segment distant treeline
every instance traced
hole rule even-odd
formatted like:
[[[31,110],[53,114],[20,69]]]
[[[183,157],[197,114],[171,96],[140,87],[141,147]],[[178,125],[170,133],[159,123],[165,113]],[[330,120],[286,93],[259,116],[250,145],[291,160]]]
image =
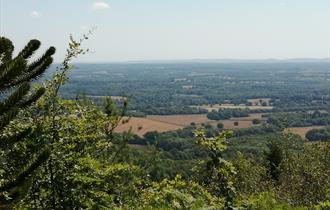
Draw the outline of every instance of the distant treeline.
[[[272,112],[272,110],[267,109],[263,110],[259,110],[243,109],[219,109],[218,111],[214,110],[213,110],[207,114],[207,118],[213,120],[224,120],[232,118],[244,117],[248,117],[250,113],[261,113]]]
[[[312,112],[301,112],[279,113],[275,113],[269,114],[269,116],[267,122],[278,127],[301,127],[317,125],[318,126],[325,126],[330,125],[330,114],[327,112],[314,111]]]

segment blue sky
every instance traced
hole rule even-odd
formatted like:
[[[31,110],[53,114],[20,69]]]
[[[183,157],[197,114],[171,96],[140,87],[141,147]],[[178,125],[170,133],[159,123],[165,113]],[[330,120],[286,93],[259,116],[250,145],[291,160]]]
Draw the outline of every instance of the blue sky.
[[[96,30],[86,44],[93,52],[79,59],[82,62],[106,62],[136,60],[179,59],[225,59],[229,58],[246,59],[281,58],[322,58],[329,57],[330,15],[330,5],[329,0],[98,0],[0,0],[0,34],[12,39],[19,50],[29,39],[36,38],[42,41],[43,49],[53,44],[57,49],[56,61],[60,61],[64,54],[69,34],[79,37],[86,29],[96,26]]]

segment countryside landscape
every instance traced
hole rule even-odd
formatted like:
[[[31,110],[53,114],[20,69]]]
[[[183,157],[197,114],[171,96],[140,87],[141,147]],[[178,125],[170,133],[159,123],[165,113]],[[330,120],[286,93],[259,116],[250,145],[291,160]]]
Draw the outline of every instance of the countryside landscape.
[[[92,0],[69,1],[61,0],[0,0],[0,210],[235,210],[330,210],[330,0],[283,0],[275,1],[253,0],[168,0],[164,1]]]
[[[293,121],[284,131],[300,135],[304,140],[307,132],[314,129],[320,129],[329,125],[329,64],[326,60],[316,61],[284,61],[245,63],[200,62],[194,63],[189,62],[149,64],[106,64],[92,65],[84,64],[80,66],[72,74],[70,83],[63,87],[64,97],[73,98],[80,92],[85,94],[89,98],[97,103],[109,95],[118,106],[124,101],[129,101],[128,112],[130,116],[128,123],[120,124],[115,131],[122,132],[132,129],[133,133],[141,137],[148,132],[161,132],[180,130],[193,124],[199,127],[210,125],[216,128],[218,123],[222,123],[225,129],[244,129],[259,126],[275,125],[268,120],[283,115]],[[211,116],[215,112],[220,111],[246,112],[241,117],[235,116],[223,117],[218,119]],[[93,69],[93,81],[90,82],[90,69]],[[302,116],[296,120],[297,113]],[[320,116],[314,116],[316,111]],[[312,121],[305,123],[301,121]]]

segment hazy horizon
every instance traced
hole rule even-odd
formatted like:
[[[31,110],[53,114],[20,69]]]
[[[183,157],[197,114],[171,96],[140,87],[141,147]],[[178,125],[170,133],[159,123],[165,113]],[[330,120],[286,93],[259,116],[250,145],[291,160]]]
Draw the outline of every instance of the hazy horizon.
[[[111,61],[78,61],[73,63],[80,64],[136,64],[160,64],[165,63],[163,64],[180,63],[217,63],[221,64],[222,63],[224,64],[229,63],[227,64],[234,63],[268,63],[305,63],[303,62],[310,63],[330,63],[330,58],[295,58],[279,59],[273,58],[257,59],[259,58],[253,59],[238,59],[234,58],[222,59],[211,58],[207,59],[201,59],[195,58],[197,59],[191,58],[193,59],[155,59],[133,60]],[[61,62],[55,62],[55,64],[59,64]]]

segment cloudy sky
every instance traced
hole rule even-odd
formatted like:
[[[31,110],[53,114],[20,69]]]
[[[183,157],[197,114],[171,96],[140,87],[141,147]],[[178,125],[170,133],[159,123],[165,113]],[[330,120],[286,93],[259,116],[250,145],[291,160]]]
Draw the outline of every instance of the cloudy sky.
[[[69,34],[79,37],[90,28],[96,26],[97,28],[86,45],[94,52],[79,59],[83,62],[106,62],[136,60],[181,59],[225,59],[229,58],[246,59],[279,58],[324,58],[329,57],[330,15],[330,0],[102,0],[0,0],[0,35],[12,39],[19,50],[29,39],[36,38],[42,41],[43,49],[53,44],[57,49],[56,61],[60,61],[64,54]]]

